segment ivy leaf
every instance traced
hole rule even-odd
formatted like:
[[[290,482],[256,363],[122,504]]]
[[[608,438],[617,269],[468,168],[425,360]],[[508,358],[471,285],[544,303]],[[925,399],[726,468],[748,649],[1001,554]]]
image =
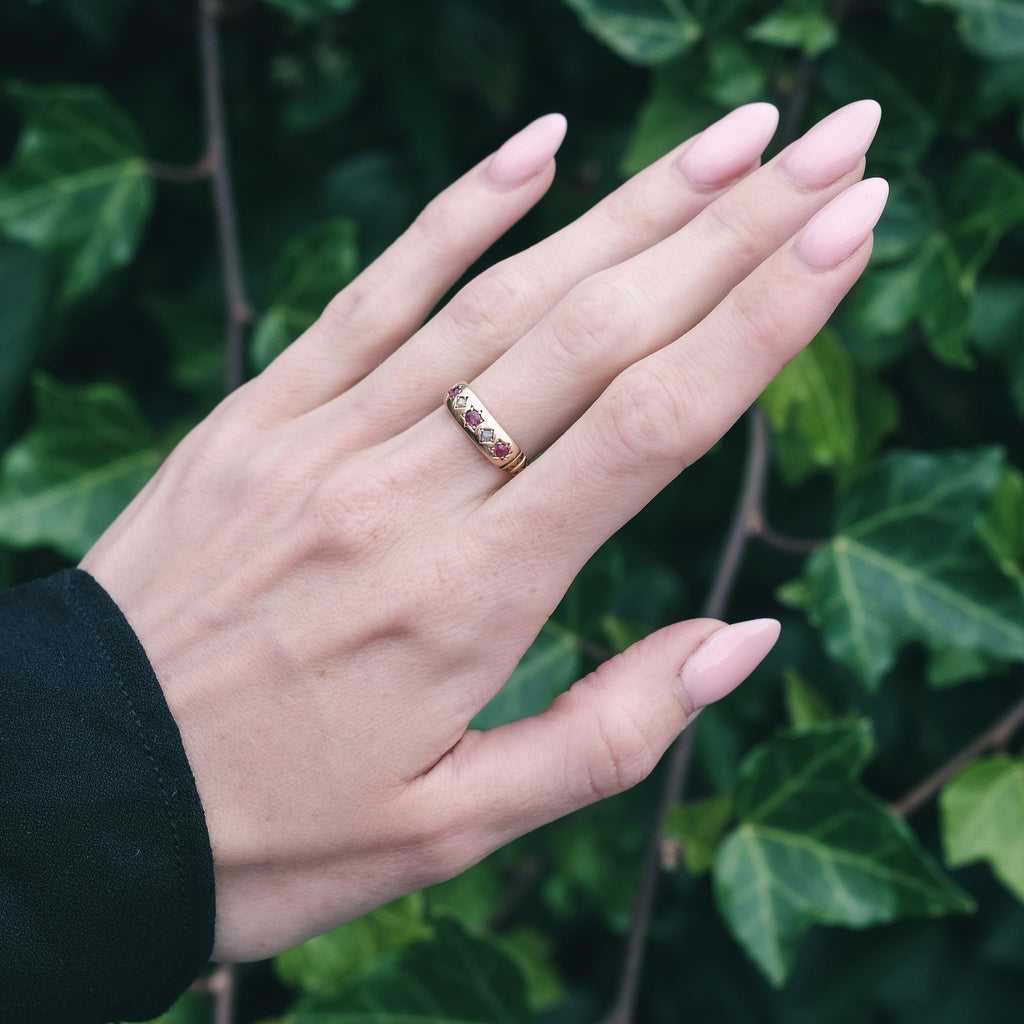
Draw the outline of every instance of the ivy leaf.
[[[968,155],[957,168],[947,190],[948,232],[972,284],[979,269],[988,261],[1000,239],[1015,226],[1024,220],[1024,176],[1017,168],[992,152],[980,151]],[[1019,8],[1024,15],[1024,5]]]
[[[842,499],[834,539],[810,557],[799,587],[784,592],[793,603],[804,608],[813,624],[822,630],[830,656],[850,667],[869,688],[876,688],[902,645],[916,640],[937,653],[952,650],[993,658],[1024,660],[1024,593],[1018,580],[1002,571],[978,531],[997,488],[1003,459],[999,449],[937,454],[891,453],[863,475]]]
[[[1014,759],[1004,754],[973,763],[944,788],[940,796],[943,836],[947,862],[955,868],[979,860],[988,861],[999,880],[1024,902],[1024,818],[1024,758]]]
[[[1021,325],[1024,321],[1024,283],[1012,278],[979,282],[972,324],[972,335],[979,350],[997,360],[1006,374],[1008,386],[1019,416],[1024,418],[1024,346],[1020,345]]]
[[[61,251],[67,262],[60,296],[70,301],[92,290],[106,274],[132,260],[151,207],[153,189],[142,154],[142,142],[133,124],[101,89],[85,86],[35,86],[14,82],[6,90],[21,112],[25,122],[12,163],[0,177],[0,231],[37,249]]]
[[[298,1009],[293,1014],[295,1024],[524,1024],[531,1019],[524,978],[513,960],[493,941],[470,935],[455,920],[441,919],[435,923],[435,938],[406,946],[393,963],[384,962],[328,1010]]]
[[[669,810],[664,827],[664,838],[673,844],[691,874],[700,875],[710,870],[714,862],[717,846],[732,816],[733,802],[731,794],[721,794],[710,798],[674,804]]]
[[[299,989],[319,1002],[337,998],[347,991],[381,959],[414,942],[433,938],[434,928],[425,918],[425,897],[418,893],[401,899],[278,955],[274,960],[274,970],[284,983]]]
[[[837,28],[821,5],[815,0],[788,0],[748,29],[747,36],[755,41],[778,47],[799,49],[809,57],[817,57],[835,45],[838,38]]]
[[[0,465],[0,541],[16,547],[51,546],[76,562],[139,491],[162,461],[149,429],[132,399],[117,386],[103,384],[71,388],[41,375],[34,380],[36,421],[29,433],[8,448]]]
[[[621,172],[625,177],[637,173],[679,144],[683,140],[700,132],[724,113],[726,109],[701,99],[699,94],[698,65],[691,61],[676,61],[652,69],[650,94],[638,114],[627,151],[622,160]]]
[[[835,724],[799,734],[784,733],[755,750],[741,766],[735,809],[740,825],[721,843],[714,869],[715,898],[733,934],[773,985],[781,986],[790,971],[800,937],[815,923],[860,928],[917,916],[937,916],[973,909],[970,899],[943,874],[906,825],[856,782],[873,742],[868,722]]]
[[[841,475],[869,457],[898,421],[898,405],[893,395],[865,371],[859,370],[834,332],[827,327],[793,360],[785,367],[761,396],[760,403],[773,430],[775,443],[773,452],[783,476],[790,482],[800,482],[816,470],[826,470]]]
[[[640,65],[652,65],[665,62],[687,51],[701,37],[701,28],[694,16],[680,0],[563,0],[578,16],[584,27],[625,60]]]
[[[793,733],[813,731],[821,726],[829,724],[836,720],[837,716],[822,697],[794,669],[789,669],[784,672],[784,697],[787,714]]]
[[[994,59],[1004,59],[1024,54],[1024,6],[1017,0],[920,0],[924,4],[945,7],[957,13],[957,30],[967,46],[983,57]]]
[[[0,421],[1,429],[16,394],[20,391],[38,349],[44,323],[49,314],[48,303],[51,273],[50,262],[46,256],[28,250],[23,246],[0,241],[0,340]]]
[[[573,633],[549,621],[542,629],[505,685],[477,715],[472,722],[472,728],[486,730],[541,713],[561,693],[577,681],[581,672],[581,659],[577,639]]]
[[[256,325],[251,342],[252,361],[256,370],[262,370],[314,322],[334,295],[354,279],[359,271],[359,256],[356,238],[357,225],[349,218],[337,218],[318,225],[295,238],[286,248],[279,259],[273,275],[276,282],[273,302]]]

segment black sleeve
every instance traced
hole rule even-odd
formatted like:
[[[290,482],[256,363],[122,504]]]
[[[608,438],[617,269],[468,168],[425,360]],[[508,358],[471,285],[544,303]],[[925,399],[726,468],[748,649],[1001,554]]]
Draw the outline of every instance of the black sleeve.
[[[176,725],[143,649],[124,616],[94,579],[80,570],[72,570],[0,594],[0,1021],[4,1024],[100,1024],[151,1019],[163,1012],[203,969],[212,951],[214,923],[213,861],[202,806]]]

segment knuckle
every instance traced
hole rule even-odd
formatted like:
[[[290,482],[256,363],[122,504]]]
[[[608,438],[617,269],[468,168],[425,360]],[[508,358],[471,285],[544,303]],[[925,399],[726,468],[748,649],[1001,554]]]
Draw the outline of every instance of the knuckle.
[[[750,268],[759,263],[764,256],[766,232],[759,212],[749,204],[718,201],[707,208],[703,215],[709,219],[708,236],[716,240],[716,247],[724,248],[729,260],[737,267]]]
[[[752,347],[760,350],[777,348],[790,334],[790,326],[786,308],[780,302],[778,296],[762,288],[755,288],[748,286],[735,289],[731,301],[732,317],[739,340],[747,350]]]
[[[602,273],[589,278],[574,287],[551,321],[551,336],[556,346],[568,360],[591,360],[594,356],[614,349],[627,340],[628,326],[636,323],[635,310],[636,300],[608,275]]]
[[[581,681],[556,701],[568,714],[579,716],[582,712],[591,718],[591,728],[586,731],[587,741],[583,751],[567,749],[565,753],[566,785],[574,800],[581,805],[622,793],[638,784],[650,775],[657,763],[658,756],[641,724],[620,705],[610,706],[598,699],[595,689],[601,673],[600,668],[595,674]],[[576,732],[570,730],[568,742],[575,742]],[[591,706],[581,708],[580,704]]]
[[[606,414],[598,421],[604,436],[600,438],[603,455],[620,468],[659,459],[676,459],[683,440],[688,403],[685,383],[677,382],[672,375],[656,372],[645,364],[636,364],[621,374],[607,394]]]
[[[424,207],[414,219],[407,232],[407,238],[417,246],[425,248],[431,253],[446,253],[458,246],[465,234],[465,224],[460,208],[449,200],[448,192],[443,192]]]
[[[307,513],[302,520],[305,528],[307,545],[313,553],[338,558],[357,558],[371,553],[390,550],[395,540],[395,523],[386,511],[390,504],[389,495],[394,493],[395,482],[390,479],[385,466],[357,474],[343,473],[337,479],[321,485],[310,495]]]
[[[676,225],[676,220],[667,218],[664,202],[658,202],[658,196],[642,186],[644,182],[633,180],[620,188],[605,200],[604,211],[614,233],[637,243],[654,238],[665,237]]]
[[[446,307],[443,315],[455,332],[472,338],[475,345],[506,345],[514,339],[524,318],[522,312],[524,291],[514,271],[503,265],[486,271],[457,293]]]

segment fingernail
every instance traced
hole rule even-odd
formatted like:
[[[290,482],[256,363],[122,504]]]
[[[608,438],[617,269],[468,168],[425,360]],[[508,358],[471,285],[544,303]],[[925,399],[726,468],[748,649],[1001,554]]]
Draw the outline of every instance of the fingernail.
[[[817,189],[832,183],[853,169],[865,154],[877,130],[881,115],[881,108],[875,100],[861,100],[843,107],[822,120],[785,151],[780,162],[781,168],[792,181],[805,188]]]
[[[794,251],[805,264],[816,270],[828,270],[838,265],[850,256],[864,243],[882,214],[889,192],[888,183],[879,177],[857,183],[840,194],[814,216],[798,235],[794,243]]]
[[[687,660],[675,684],[676,693],[686,712],[690,715],[725,696],[746,679],[773,647],[780,633],[781,625],[776,619],[765,618],[725,626],[714,633],[699,646]]]
[[[515,188],[523,184],[545,167],[560,147],[567,129],[567,120],[562,114],[554,113],[538,118],[504,143],[492,156],[486,166],[485,173],[492,184],[504,189]]]
[[[715,190],[731,182],[750,169],[763,152],[777,128],[779,116],[777,109],[769,103],[753,103],[736,109],[703,131],[682,154],[677,162],[678,168],[690,183],[699,190]]]

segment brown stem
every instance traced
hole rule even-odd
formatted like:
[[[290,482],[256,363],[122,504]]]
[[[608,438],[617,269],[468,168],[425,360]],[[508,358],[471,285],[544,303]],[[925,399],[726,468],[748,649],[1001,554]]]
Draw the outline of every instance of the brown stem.
[[[974,760],[985,753],[1005,747],[1018,729],[1024,726],[1024,697],[1006,713],[932,774],[916,786],[900,799],[891,805],[892,812],[899,817],[906,818],[928,802],[943,786]]]
[[[765,520],[761,510],[756,510],[754,520],[751,525],[751,533],[768,546],[787,553],[802,555],[811,554],[825,545],[828,541],[817,539],[793,538],[782,534],[774,530]]]
[[[234,1009],[237,974],[237,969],[235,965],[222,965],[208,980],[208,991],[214,996],[214,1024],[232,1024],[234,1017]]]
[[[619,990],[606,1024],[629,1024],[633,1021],[643,966],[646,940],[660,876],[664,828],[670,809],[685,791],[692,761],[697,723],[693,720],[671,748],[656,826],[649,840],[642,876],[635,902],[620,977]],[[763,501],[769,458],[769,445],[767,429],[762,413],[756,408],[748,412],[749,435],[747,461],[743,483],[711,589],[702,610],[705,617],[720,618],[724,613],[736,580],[746,546]]]
[[[205,156],[191,166],[172,165],[153,160],[146,160],[146,172],[154,179],[175,184],[191,184],[210,178],[212,174],[212,165],[209,156]]]
[[[202,89],[206,124],[206,157],[211,169],[211,182],[226,303],[225,356],[225,390],[231,392],[245,381],[245,329],[252,317],[245,293],[229,163],[217,21],[218,6],[214,0],[197,0]]]

